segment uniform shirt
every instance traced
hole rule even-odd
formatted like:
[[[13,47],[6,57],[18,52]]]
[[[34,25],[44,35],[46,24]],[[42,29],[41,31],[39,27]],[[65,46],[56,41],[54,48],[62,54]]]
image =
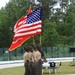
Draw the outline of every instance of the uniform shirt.
[[[32,56],[33,56],[32,52],[29,52],[28,55],[29,61],[32,61]]]
[[[23,56],[23,59],[25,63],[28,59],[28,52],[25,52]]]
[[[25,62],[28,60],[28,61],[32,61],[32,52],[25,52],[23,56],[24,63]]]
[[[39,61],[37,60],[41,59],[41,53],[38,51],[33,51],[33,55],[32,59],[33,63],[35,61]]]

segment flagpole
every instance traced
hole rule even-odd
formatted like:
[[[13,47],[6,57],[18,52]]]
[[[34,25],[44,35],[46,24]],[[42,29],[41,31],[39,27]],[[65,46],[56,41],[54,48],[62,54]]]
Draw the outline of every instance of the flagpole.
[[[33,39],[33,46],[35,46],[35,43],[34,36],[32,37]]]
[[[41,41],[42,37],[40,33],[40,44],[41,46]]]

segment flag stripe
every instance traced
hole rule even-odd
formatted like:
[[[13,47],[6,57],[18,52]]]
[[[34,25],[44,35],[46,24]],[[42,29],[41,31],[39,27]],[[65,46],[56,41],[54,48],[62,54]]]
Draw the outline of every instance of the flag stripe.
[[[37,22],[29,24],[24,24],[19,26],[19,27],[14,30],[14,32],[16,32],[22,28],[25,27],[23,28],[28,28],[33,26],[42,24],[42,22],[40,21]]]
[[[34,26],[27,28],[24,27],[14,33],[16,34],[20,32],[33,30],[36,29],[41,28],[41,25],[36,25],[38,26]]]
[[[41,34],[41,29],[39,29],[37,30],[25,33],[17,34],[13,37],[15,37],[28,35],[34,34],[34,35],[38,33],[39,31]]]
[[[26,31],[23,30],[15,34],[15,35],[23,33],[31,32],[32,31],[36,31],[42,28],[39,28],[41,27],[34,29]],[[28,35],[28,34],[27,33],[27,35]]]
[[[38,28],[26,31],[22,30],[23,31],[16,33],[18,34],[25,33],[38,30],[42,28],[40,27]],[[16,34],[15,33],[15,35],[16,35]]]
[[[24,16],[20,18],[17,22],[14,27],[14,32],[16,32],[16,29],[21,26],[25,24],[26,24],[26,22],[27,16]]]

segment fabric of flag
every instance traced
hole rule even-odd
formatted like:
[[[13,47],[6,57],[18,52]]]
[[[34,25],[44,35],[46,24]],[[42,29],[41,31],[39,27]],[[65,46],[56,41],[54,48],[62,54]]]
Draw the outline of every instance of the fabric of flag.
[[[11,51],[22,45],[25,41],[29,39],[29,38],[38,34],[41,34],[42,24],[41,18],[42,16],[41,17],[42,13],[42,8],[41,7],[34,10],[34,11],[30,13],[26,16],[24,16],[18,20],[14,27],[14,34],[15,32],[14,36],[13,41],[9,49],[9,51]]]
[[[28,35],[32,36],[37,34],[41,34],[42,25],[41,16],[42,18],[41,14],[42,16],[42,11],[41,7],[39,8],[38,8],[31,13],[31,14],[27,16],[26,24],[23,24],[19,27],[15,29],[15,36],[13,37],[23,36],[27,36]]]
[[[28,11],[28,15],[32,12],[32,8],[30,7]]]

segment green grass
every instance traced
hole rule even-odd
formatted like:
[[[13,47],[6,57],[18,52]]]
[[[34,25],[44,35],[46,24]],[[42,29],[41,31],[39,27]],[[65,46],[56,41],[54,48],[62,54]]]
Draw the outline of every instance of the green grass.
[[[75,74],[75,66],[72,66],[68,65],[72,62],[65,62],[67,63],[62,63],[62,67],[61,65],[56,71],[57,71],[57,74],[51,74],[51,75],[55,75],[68,74]],[[24,75],[24,67],[23,66],[21,67],[17,67],[4,69],[0,69],[0,75]],[[49,75],[48,73],[48,69],[46,73],[45,70],[43,75]],[[57,63],[57,67],[59,64],[60,63]]]
[[[24,75],[24,67],[16,67],[12,68],[0,69],[0,75]]]

